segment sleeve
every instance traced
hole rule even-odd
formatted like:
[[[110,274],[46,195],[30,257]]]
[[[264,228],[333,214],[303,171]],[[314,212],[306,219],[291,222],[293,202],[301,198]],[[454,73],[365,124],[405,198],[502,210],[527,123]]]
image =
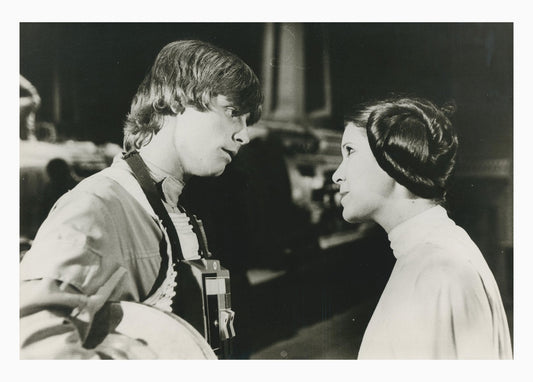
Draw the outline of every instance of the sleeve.
[[[410,320],[414,323],[412,331],[408,331],[403,335],[411,335],[412,351],[419,351],[425,358],[440,359],[493,359],[497,357],[492,341],[492,317],[490,305],[481,279],[475,269],[467,264],[457,264],[452,261],[441,261],[427,267],[422,271],[416,281],[411,303],[412,307]]]
[[[80,359],[101,358],[96,351],[82,348],[89,331],[95,314],[117,289],[121,288],[126,270],[117,258],[120,248],[112,217],[102,201],[94,195],[79,192],[74,195],[70,193],[61,198],[39,230],[31,249],[24,257],[20,265],[20,359],[60,359],[71,358]]]

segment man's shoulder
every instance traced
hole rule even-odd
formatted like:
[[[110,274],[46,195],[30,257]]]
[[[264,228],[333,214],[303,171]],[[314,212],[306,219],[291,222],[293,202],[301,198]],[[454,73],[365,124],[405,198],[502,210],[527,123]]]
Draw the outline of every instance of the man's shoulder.
[[[124,202],[131,198],[123,184],[115,179],[107,175],[110,169],[105,169],[82,180],[78,185],[68,192],[61,198],[63,202],[74,201],[79,203],[85,200],[91,201],[98,200],[105,205]]]
[[[106,196],[113,195],[123,187],[119,183],[109,177],[105,176],[105,169],[84,179],[71,191],[71,193],[86,194],[92,194],[96,196]]]
[[[129,215],[130,218],[134,215],[143,220],[152,215],[154,215],[139,184],[134,176],[128,167],[113,165],[84,179],[72,190],[66,193],[56,204],[56,208],[77,209],[80,213],[95,214],[104,214],[108,216],[120,216]]]
[[[117,193],[127,192],[126,189],[136,182],[134,176],[128,171],[122,167],[118,166],[111,166],[100,171],[82,180],[74,190],[80,192],[90,193],[102,196],[113,196]]]

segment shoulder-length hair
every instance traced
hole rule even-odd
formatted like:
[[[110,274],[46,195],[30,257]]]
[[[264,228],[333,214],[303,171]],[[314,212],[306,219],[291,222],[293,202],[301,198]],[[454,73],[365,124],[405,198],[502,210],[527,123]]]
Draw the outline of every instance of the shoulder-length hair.
[[[162,127],[164,116],[180,114],[186,107],[193,107],[200,111],[205,111],[210,108],[212,98],[221,95],[227,97],[240,115],[250,113],[247,123],[251,126],[260,119],[262,102],[263,98],[258,78],[249,66],[234,54],[205,42],[194,40],[185,40],[169,43],[160,51],[152,67],[140,85],[132,101],[130,111],[126,118],[124,129],[124,151],[136,150],[147,144]]]

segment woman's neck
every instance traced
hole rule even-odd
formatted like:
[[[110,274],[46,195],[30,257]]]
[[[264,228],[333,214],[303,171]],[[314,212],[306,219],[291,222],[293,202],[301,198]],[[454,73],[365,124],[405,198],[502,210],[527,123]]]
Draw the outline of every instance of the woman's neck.
[[[407,220],[427,210],[436,206],[437,204],[432,200],[421,198],[403,198],[401,199],[392,199],[378,211],[375,214],[374,219],[388,234],[393,228]]]

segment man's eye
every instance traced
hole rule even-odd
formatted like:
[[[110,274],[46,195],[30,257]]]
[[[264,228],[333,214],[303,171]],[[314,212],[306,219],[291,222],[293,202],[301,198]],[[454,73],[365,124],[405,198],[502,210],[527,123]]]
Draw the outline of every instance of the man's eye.
[[[225,112],[226,116],[230,118],[235,118],[239,116],[237,110],[235,108],[229,107],[225,109]]]

